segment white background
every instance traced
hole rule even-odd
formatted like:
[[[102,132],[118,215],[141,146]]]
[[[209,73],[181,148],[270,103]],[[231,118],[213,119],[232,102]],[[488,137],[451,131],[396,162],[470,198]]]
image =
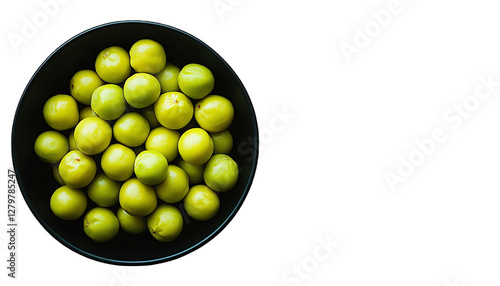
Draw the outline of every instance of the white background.
[[[231,65],[246,86],[255,107],[261,132],[261,152],[256,176],[248,197],[236,217],[222,233],[197,251],[174,261],[146,267],[119,267],[93,261],[73,252],[57,242],[38,223],[18,193],[18,279],[7,278],[7,234],[3,229],[0,235],[1,285],[31,285],[45,280],[52,285],[221,285],[321,285],[448,286],[499,285],[500,249],[500,87],[496,86],[488,99],[474,99],[475,88],[481,85],[480,77],[500,81],[500,7],[492,0],[446,1],[415,0],[337,1],[260,1],[232,0],[142,1],[70,1],[60,5],[26,42],[16,47],[8,39],[14,34],[21,37],[24,23],[45,12],[37,1],[7,1],[0,8],[1,84],[1,170],[5,174],[11,165],[10,134],[16,106],[24,88],[37,68],[50,53],[69,38],[88,28],[110,21],[132,19],[155,21],[174,26],[195,35],[214,49]],[[389,172],[399,176],[400,158],[410,158],[418,163],[392,190],[383,175]],[[423,157],[415,141],[427,142],[435,130],[441,130],[446,138]],[[470,110],[460,123],[442,118],[450,108],[465,106]],[[0,198],[0,222],[7,228],[6,192]],[[340,45],[355,45],[356,39],[359,49],[348,60]],[[384,10],[389,6],[393,10],[381,25],[372,21]],[[216,11],[214,2],[233,6],[225,12]],[[322,241],[336,243],[331,253],[322,248]],[[363,42],[361,32],[368,27],[370,34]]]

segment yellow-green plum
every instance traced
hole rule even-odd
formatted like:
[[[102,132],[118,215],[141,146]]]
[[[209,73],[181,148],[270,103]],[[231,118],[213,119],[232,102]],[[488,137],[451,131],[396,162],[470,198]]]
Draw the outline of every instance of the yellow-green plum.
[[[145,150],[138,154],[135,160],[134,169],[135,174],[138,180],[145,184],[151,185],[155,185],[161,183],[165,178],[167,174],[168,167],[168,163],[166,159],[160,152],[152,150]]]
[[[73,188],[82,188],[86,186],[91,183],[95,176],[97,169],[96,164],[94,160],[91,156],[86,155],[78,150],[72,150],[67,153],[62,159],[59,164],[58,170],[61,177],[64,182],[68,187]]]
[[[131,65],[136,72],[142,72],[147,73],[154,74],[158,73],[163,70],[166,64],[167,60],[165,51],[162,45],[155,41],[150,39],[141,39],[133,44],[130,50],[130,61]]]
[[[135,152],[131,149],[119,143],[116,143],[109,146],[103,153],[101,159],[101,167],[105,174],[110,178],[117,181],[124,181],[128,179],[132,176],[134,169],[134,164],[136,156]]]
[[[140,110],[140,114],[146,118],[149,124],[151,129],[155,128],[160,126],[160,123],[158,121],[154,112],[154,105],[151,105],[145,108],[141,109]]]
[[[80,108],[79,115],[79,119],[80,121],[88,117],[97,116],[97,114],[92,110],[91,106],[86,106],[81,109]]]
[[[121,184],[118,182],[110,178],[104,173],[98,173],[90,184],[87,189],[87,193],[90,199],[94,202],[101,207],[110,207],[118,203],[118,195],[120,190]]]
[[[113,239],[118,233],[120,225],[118,219],[115,215],[110,209],[106,208],[99,207],[95,207],[87,212],[84,217],[83,225],[85,234],[89,237],[96,242],[101,243],[107,242]]]
[[[130,59],[129,55],[127,51],[120,47],[116,46],[112,46],[104,49],[98,55],[95,62],[95,67],[96,71],[100,78],[106,82],[116,84],[124,82],[127,79],[131,72]]]
[[[186,212],[190,217],[196,220],[201,221],[206,221],[214,217],[218,212],[220,205],[220,201],[216,193],[207,186],[205,185],[198,185],[191,187],[188,193],[183,201]]]
[[[198,165],[193,165],[189,163],[188,163],[181,158],[180,157],[177,161],[177,165],[185,171],[188,176],[190,185],[191,184],[198,184],[202,182],[203,182],[203,176],[205,165],[206,164]]]
[[[61,177],[59,173],[58,166],[57,164],[52,164],[52,169],[54,178],[57,182],[57,183],[61,185],[65,185],[65,184]]]
[[[158,79],[158,80],[161,86],[161,92],[163,93],[175,91],[180,91],[178,84],[178,76],[180,72],[180,68],[170,63],[167,63],[164,69],[154,76]]]
[[[234,109],[232,103],[226,98],[219,95],[209,95],[196,103],[195,111],[194,112],[194,116],[200,127],[210,132],[220,132],[228,128],[231,124],[233,120],[234,116]]]
[[[87,206],[87,198],[85,194],[81,190],[68,187],[69,186],[60,186],[52,195],[50,201],[50,207],[53,213],[59,218],[68,221],[75,220],[82,216]]]
[[[131,215],[136,216],[146,216],[153,212],[157,205],[157,199],[155,191],[153,187],[149,185],[143,183],[136,178],[132,178],[124,182],[120,190],[119,197],[119,201],[120,205],[125,211]]]
[[[193,165],[201,165],[205,163],[209,160],[213,153],[213,142],[212,140],[206,131],[200,128],[192,128],[183,133],[180,138],[178,144],[179,153],[183,160]]]
[[[56,131],[45,131],[40,134],[35,141],[34,150],[39,159],[45,162],[50,163],[58,163],[66,154],[69,150],[69,145],[68,141],[66,137],[60,133]]]
[[[172,130],[162,127],[157,127],[151,131],[145,143],[145,148],[148,150],[154,150],[159,152],[166,158],[168,162],[172,162],[176,158],[178,154],[178,142],[180,137],[180,133],[178,131]]]
[[[206,164],[203,177],[205,182],[212,190],[220,192],[225,192],[231,190],[236,184],[238,179],[239,171],[237,163],[228,155],[224,154],[217,154],[212,156]]]
[[[72,130],[68,136],[68,140],[69,148],[70,152],[72,150],[78,150],[74,137],[74,130]]]
[[[80,70],[74,74],[70,81],[70,94],[79,102],[86,105],[90,105],[92,94],[95,89],[104,84],[103,80],[101,79],[95,71],[91,70]]]
[[[175,130],[180,129],[187,125],[193,117],[193,106],[191,100],[183,94],[179,92],[168,92],[161,95],[155,103],[154,108],[155,114],[157,119],[161,125],[169,129]]]
[[[183,67],[178,76],[178,84],[181,91],[186,95],[191,98],[196,99],[201,99],[208,95],[213,89],[215,84],[215,80],[213,75],[211,71],[207,67],[200,64],[193,63],[187,65]]]
[[[152,104],[157,100],[160,95],[161,91],[161,87],[159,82],[153,75],[146,73],[136,73],[128,78],[125,82],[124,87],[124,96],[127,103],[133,107],[138,108],[143,108],[148,106]]]
[[[43,109],[43,115],[46,122],[50,127],[58,131],[63,131],[75,127],[79,120],[79,114],[78,105],[76,101],[72,96],[63,94],[59,94],[49,98],[45,103]]]
[[[155,186],[157,197],[167,203],[176,203],[182,200],[185,196],[189,190],[189,180],[188,176],[184,170],[177,166],[173,165],[169,165],[166,178],[159,184]]]
[[[87,117],[78,123],[74,131],[74,137],[77,148],[83,153],[89,155],[95,155],[100,153],[104,151],[109,145],[111,141],[112,137],[112,129],[108,122],[98,117]]]
[[[148,121],[143,116],[136,112],[130,112],[124,114],[119,118],[115,122],[113,126],[113,133],[116,140],[121,143],[129,147],[137,147],[143,144],[146,140],[148,136],[150,131],[150,127]]]
[[[177,238],[182,231],[183,227],[183,219],[181,214],[179,210],[174,206],[167,204],[160,204],[157,208],[153,213],[148,216],[147,221],[147,225],[150,232],[153,237],[157,240],[161,242],[170,242]]]
[[[124,210],[120,207],[117,211],[116,215],[119,221],[121,229],[130,234],[138,234],[142,233],[147,230],[147,218],[145,217],[141,217],[133,216],[129,214]]]
[[[123,89],[119,86],[115,84],[107,84],[101,86],[94,90],[91,100],[91,107],[94,112],[101,118],[105,120],[114,120],[120,117],[125,111],[127,107],[127,102],[125,101]]]
[[[209,133],[209,134],[213,141],[214,145],[214,154],[227,154],[231,153],[233,146],[233,138],[229,130],[228,131],[227,129],[220,132],[213,133]]]

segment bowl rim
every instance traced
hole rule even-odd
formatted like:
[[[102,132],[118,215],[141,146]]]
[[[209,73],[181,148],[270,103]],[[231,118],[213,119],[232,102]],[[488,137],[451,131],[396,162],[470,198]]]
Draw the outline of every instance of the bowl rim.
[[[254,108],[246,89],[237,75],[225,60],[214,50],[204,42],[198,38],[178,28],[172,26],[157,22],[141,20],[120,20],[105,23],[89,28],[75,35],[67,40],[55,49],[40,65],[36,70],[28,82],[19,100],[15,113],[12,126],[11,139],[11,154],[13,162],[13,167],[16,174],[17,183],[22,196],[30,210],[37,220],[49,234],[66,247],[79,254],[86,257],[100,262],[117,265],[133,266],[150,265],[174,260],[194,251],[209,242],[223,230],[235,216],[247,196],[256,172],[259,152],[259,139],[258,124]],[[159,258],[139,260],[121,260],[103,257],[83,250],[70,243],[53,230],[41,217],[30,200],[23,191],[24,187],[23,181],[19,180],[16,170],[18,164],[15,154],[17,149],[14,141],[16,130],[15,130],[18,114],[27,92],[32,82],[37,76],[40,71],[51,58],[63,48],[78,38],[88,33],[110,26],[122,24],[142,24],[158,26],[169,29],[182,34],[196,41],[212,53],[228,70],[237,81],[239,86],[243,87],[243,93],[252,117],[252,127],[255,131],[254,146],[254,150],[252,158],[252,163],[249,178],[244,187],[244,191],[233,209],[228,216],[214,231],[197,243],[183,250],[173,254]]]

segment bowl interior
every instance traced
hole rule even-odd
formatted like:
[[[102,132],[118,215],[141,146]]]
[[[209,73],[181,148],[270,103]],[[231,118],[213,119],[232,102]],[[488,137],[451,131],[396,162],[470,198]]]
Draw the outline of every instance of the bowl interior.
[[[12,136],[12,152],[14,166],[22,194],[34,215],[49,233],[69,248],[81,254],[99,261],[116,264],[148,264],[166,261],[179,257],[201,246],[220,232],[232,218],[241,205],[249,189],[255,172],[257,160],[258,135],[256,118],[251,102],[243,85],[229,65],[214,51],[198,39],[178,29],[157,23],[137,21],[126,21],[106,24],[83,32],[66,42],[47,58],[34,75],[26,88],[18,106],[14,122]],[[52,174],[51,166],[40,161],[36,156],[33,149],[35,140],[40,133],[50,129],[44,121],[42,111],[43,105],[48,98],[59,93],[69,94],[69,81],[76,71],[84,69],[94,69],[94,62],[97,55],[104,48],[116,45],[128,50],[136,40],[150,38],[162,44],[167,54],[167,61],[181,67],[189,63],[198,63],[209,67],[215,76],[216,84],[212,94],[220,94],[231,100],[235,109],[235,117],[230,129],[235,142],[231,155],[240,166],[240,173],[238,182],[234,189],[226,193],[220,193],[221,207],[218,214],[211,221],[201,222],[190,219],[182,208],[181,204],[177,204],[183,214],[184,220],[184,229],[177,239],[169,243],[158,242],[148,232],[138,235],[130,235],[120,231],[116,238],[106,243],[95,243],[83,233],[83,218],[69,222],[62,221],[54,216],[49,207],[50,198],[54,190],[59,187]],[[95,205],[89,200],[88,210]],[[116,210],[117,206],[111,209]]]

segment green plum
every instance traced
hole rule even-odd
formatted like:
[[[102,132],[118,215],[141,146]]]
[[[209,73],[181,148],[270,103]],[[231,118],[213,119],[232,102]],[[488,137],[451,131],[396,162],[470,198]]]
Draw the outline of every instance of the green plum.
[[[118,233],[120,225],[118,219],[115,215],[110,209],[106,208],[99,207],[95,207],[87,212],[84,217],[83,225],[85,234],[89,237],[96,242],[101,243],[107,242],[113,239]]]
[[[94,112],[100,117],[105,120],[114,120],[120,117],[125,111],[127,107],[127,102],[125,101],[123,89],[119,86],[114,84],[107,84],[101,86],[94,90],[91,100],[91,107]]]
[[[175,91],[180,91],[178,84],[178,76],[180,72],[180,68],[170,63],[167,63],[164,69],[154,76],[158,79],[158,80],[161,86],[161,89],[162,93],[170,92]]]
[[[120,207],[117,211],[116,215],[119,221],[121,229],[123,229],[126,233],[133,234],[138,234],[142,233],[147,230],[147,218],[145,217],[141,217],[133,216],[129,214],[124,210]]]
[[[118,203],[118,197],[119,191],[121,186],[120,183],[110,178],[104,173],[98,173],[90,184],[87,189],[87,193],[90,199],[94,202],[101,207],[110,207]]]
[[[155,41],[150,39],[141,39],[133,44],[130,50],[130,63],[133,68],[136,72],[143,72],[147,73],[154,74],[158,73],[164,69],[167,60],[165,51],[162,45]]]
[[[213,153],[213,142],[212,140],[206,131],[200,128],[192,128],[183,133],[180,138],[178,144],[179,153],[183,160],[193,165],[201,165],[205,163],[209,160]]]
[[[201,99],[208,95],[213,89],[215,84],[215,80],[213,75],[211,71],[205,66],[198,64],[193,63],[187,65],[183,67],[178,76],[178,84],[181,91],[186,95],[191,98],[196,99]]]
[[[82,188],[86,186],[91,183],[95,176],[97,169],[96,164],[94,160],[91,156],[86,155],[78,150],[72,150],[67,153],[61,160],[58,167],[59,173],[62,179],[67,186],[71,188]]]
[[[178,154],[178,142],[180,137],[180,133],[178,131],[172,130],[162,127],[157,127],[151,131],[145,143],[145,148],[148,150],[154,150],[160,152],[166,158],[168,162],[172,162],[176,158]]]
[[[119,143],[116,143],[109,146],[103,153],[101,159],[101,166],[105,174],[112,179],[118,181],[124,181],[128,179],[132,176],[134,168],[134,164],[136,156],[133,150]]]
[[[157,197],[167,203],[176,203],[182,200],[185,196],[189,190],[189,180],[188,176],[184,170],[177,166],[173,165],[169,165],[166,178],[162,182],[155,186]]]
[[[193,165],[185,161],[181,158],[180,157],[177,161],[177,165],[185,171],[189,178],[189,183],[192,184],[198,184],[202,182],[203,182],[203,176],[205,165],[206,164],[198,165]]]
[[[68,140],[65,136],[60,133],[56,131],[45,131],[40,134],[35,141],[34,150],[39,159],[45,162],[53,164],[59,162],[69,150],[69,145]]]
[[[65,184],[61,177],[59,173],[58,166],[57,164],[52,164],[52,169],[54,178],[57,182],[57,183],[61,185],[65,185]]]
[[[217,95],[209,95],[196,103],[194,114],[196,120],[201,127],[209,132],[220,132],[228,128],[231,124],[233,120],[234,116],[234,109],[232,104],[227,98]]]
[[[158,121],[154,112],[154,105],[151,105],[147,107],[140,110],[140,114],[146,118],[149,124],[151,129],[155,128],[160,126],[160,123]]]
[[[115,121],[113,128],[113,133],[116,140],[121,143],[129,147],[137,147],[143,144],[146,140],[148,136],[150,131],[150,127],[148,121],[143,116],[136,112],[130,112],[124,114],[119,118]]]
[[[192,187],[191,187],[189,191],[185,197],[183,201],[186,212],[190,217],[196,220],[201,221],[206,221],[214,217],[218,212],[220,205],[220,201],[216,193],[207,186],[205,185],[197,185]]]
[[[152,150],[145,150],[138,154],[135,161],[134,166],[134,171],[138,180],[145,184],[151,185],[155,185],[160,183],[164,180],[167,175],[168,163],[166,159],[160,152]]]
[[[95,155],[100,153],[104,151],[109,145],[111,141],[112,137],[112,129],[108,122],[98,117],[88,117],[81,120],[75,128],[74,133],[74,138],[76,145],[79,150],[85,154],[90,155]]]
[[[161,242],[168,242],[172,241],[177,238],[180,234],[183,228],[183,220],[182,215],[178,209],[174,206],[166,204],[160,204],[157,208],[153,213],[148,216],[147,221],[147,225],[150,232],[153,237],[157,240]]]
[[[206,184],[215,191],[221,192],[225,192],[230,190],[236,185],[238,178],[239,171],[237,163],[228,155],[224,154],[217,154],[212,156],[206,164],[203,176]]]
[[[90,105],[92,94],[95,89],[104,84],[104,82],[98,75],[95,71],[91,70],[80,70],[74,74],[70,81],[70,92],[73,97],[79,102],[86,105]]]
[[[87,197],[81,190],[68,187],[69,186],[60,186],[52,195],[50,201],[50,207],[53,213],[59,218],[68,221],[75,220],[82,216],[87,206]]]
[[[79,119],[80,121],[88,117],[97,116],[97,114],[92,110],[91,106],[86,106],[81,109],[80,108],[79,115]]]
[[[124,86],[124,96],[127,103],[133,107],[138,108],[143,108],[148,106],[154,103],[159,97],[161,92],[161,88],[160,84],[157,79],[153,76],[149,74],[145,73],[136,73],[127,79]]]
[[[169,129],[175,130],[180,129],[187,125],[193,117],[193,106],[191,101],[183,94],[179,92],[168,92],[161,95],[155,103],[154,108],[155,114],[157,119],[161,125]]]
[[[74,130],[73,130],[69,133],[68,137],[69,151],[74,150],[78,150],[74,137]]]
[[[231,153],[233,146],[233,138],[229,130],[228,131],[227,129],[220,132],[213,133],[209,133],[209,134],[213,141],[214,145],[214,154],[227,154]]]
[[[153,187],[149,185],[143,183],[136,178],[132,178],[123,183],[119,193],[119,201],[120,205],[125,211],[131,215],[136,216],[146,216],[153,212],[157,205],[157,199],[155,191]]]
[[[79,114],[78,105],[76,101],[72,96],[63,94],[60,94],[53,96],[46,101],[43,107],[43,115],[46,122],[50,127],[58,131],[63,131],[75,127],[79,121]]]
[[[100,78],[106,82],[116,84],[124,82],[131,73],[130,59],[129,55],[127,51],[120,47],[116,46],[112,46],[105,49],[100,52],[97,57],[95,63],[95,67],[96,71]]]

